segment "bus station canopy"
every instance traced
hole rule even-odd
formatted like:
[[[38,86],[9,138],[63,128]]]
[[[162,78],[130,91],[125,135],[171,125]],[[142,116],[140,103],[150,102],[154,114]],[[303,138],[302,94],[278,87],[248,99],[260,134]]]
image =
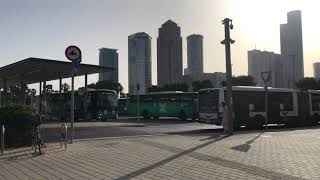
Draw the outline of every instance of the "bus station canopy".
[[[21,82],[28,84],[36,83],[40,82],[72,77],[72,63],[70,62],[54,60],[35,58],[31,57],[6,66],[0,68],[0,88],[4,88],[4,86],[8,87],[21,84]],[[79,73],[75,76],[79,76],[92,74],[112,71],[115,69],[112,67],[106,67],[94,65],[84,64],[80,64]]]

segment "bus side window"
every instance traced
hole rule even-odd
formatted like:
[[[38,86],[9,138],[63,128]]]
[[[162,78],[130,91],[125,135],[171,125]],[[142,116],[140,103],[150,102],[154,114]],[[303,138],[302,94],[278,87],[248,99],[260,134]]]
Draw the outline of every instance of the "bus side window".
[[[249,109],[250,111],[254,111],[254,104],[249,104]]]
[[[283,111],[284,109],[284,105],[282,104],[280,104],[280,110]]]

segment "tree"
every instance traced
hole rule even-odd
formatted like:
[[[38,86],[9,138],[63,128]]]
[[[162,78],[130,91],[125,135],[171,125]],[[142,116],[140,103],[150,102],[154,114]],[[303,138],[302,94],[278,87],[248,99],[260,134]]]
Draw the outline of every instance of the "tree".
[[[158,92],[162,90],[159,89],[160,87],[156,85],[152,85],[152,86],[148,88],[148,92],[150,93],[151,92]]]
[[[120,95],[121,98],[129,97],[129,93],[127,93],[121,92]]]
[[[202,81],[194,81],[192,82],[193,92],[196,92],[200,90],[201,89],[212,88],[214,87],[211,82],[210,80],[204,80]]]
[[[18,96],[22,95],[22,91],[23,92],[21,88],[21,86],[12,86],[10,87],[10,91],[13,97],[14,96]],[[25,89],[25,93],[28,94],[30,93],[30,90],[26,84]]]
[[[68,83],[63,83],[61,86],[62,92],[65,93],[69,91],[70,89],[70,85],[66,84]]]
[[[88,85],[88,89],[89,88],[95,89],[96,88],[96,84],[94,83],[92,83]]]
[[[247,76],[243,75],[241,76],[233,76],[232,79],[232,86],[255,86],[256,84],[255,80],[254,82],[254,77],[249,75]],[[226,86],[226,81],[222,81],[222,86]]]
[[[154,85],[148,88],[148,92],[152,92],[169,91],[180,91],[187,92],[189,88],[188,84],[186,83],[176,83],[172,84],[168,84],[163,86],[158,86]]]
[[[320,82],[318,81],[314,78],[307,77],[305,78],[300,80],[296,83],[296,87],[301,90],[315,90],[320,88]]]
[[[119,94],[123,93],[123,89],[124,89],[122,85],[120,83],[106,80],[104,81],[99,81],[95,84],[93,83],[88,85],[88,88],[99,89],[108,89],[113,90],[117,92]]]
[[[34,89],[30,89],[29,93],[27,94],[31,94],[29,95],[35,96],[37,91]]]

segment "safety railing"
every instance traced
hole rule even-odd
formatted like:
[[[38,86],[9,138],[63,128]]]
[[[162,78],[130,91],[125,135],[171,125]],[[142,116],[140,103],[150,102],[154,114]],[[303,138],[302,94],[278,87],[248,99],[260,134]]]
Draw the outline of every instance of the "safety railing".
[[[63,148],[63,144],[64,142],[65,150],[67,150],[67,145],[68,139],[67,130],[68,128],[66,124],[67,123],[63,123],[61,126],[61,139],[60,144],[62,149]]]

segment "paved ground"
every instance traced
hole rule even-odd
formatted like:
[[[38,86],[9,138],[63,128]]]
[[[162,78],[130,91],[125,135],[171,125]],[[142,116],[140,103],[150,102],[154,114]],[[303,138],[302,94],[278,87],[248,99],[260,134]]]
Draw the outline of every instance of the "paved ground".
[[[154,126],[150,124],[145,127],[139,127],[130,126],[124,127],[96,123],[98,128],[104,127],[106,131],[110,128],[127,128],[133,132],[138,127],[142,135],[136,136],[128,132],[130,138],[119,133],[121,137],[107,137],[108,133],[99,138],[84,138],[77,140],[73,145],[69,144],[67,151],[60,149],[60,145],[56,143],[49,143],[45,149],[45,154],[40,156],[31,153],[30,148],[23,148],[7,151],[5,156],[0,157],[0,179],[238,179],[320,179],[320,129],[316,128],[306,129],[272,129],[267,132],[255,131],[242,131],[228,137],[221,134],[220,130],[214,129],[210,130],[207,126],[199,125],[195,123],[176,123]],[[169,129],[167,134],[157,133]],[[150,133],[151,130],[157,130],[156,133]],[[170,130],[176,127],[176,131]]]
[[[190,133],[190,131],[200,131],[204,130],[217,131],[221,132],[222,131],[221,127],[210,125],[204,124],[200,124],[196,122],[187,121],[183,121],[176,119],[160,119],[156,120],[150,119],[141,119],[139,125],[136,119],[120,118],[122,119],[105,122],[83,122],[75,123],[75,138],[78,139],[94,138],[101,137],[116,137],[129,136],[144,135],[167,134],[186,133]],[[45,125],[45,130],[44,134],[47,134],[47,141],[52,142],[59,140],[61,123],[52,123],[52,122]],[[70,123],[67,123],[67,124],[70,129]],[[143,125],[143,127],[140,126]]]

